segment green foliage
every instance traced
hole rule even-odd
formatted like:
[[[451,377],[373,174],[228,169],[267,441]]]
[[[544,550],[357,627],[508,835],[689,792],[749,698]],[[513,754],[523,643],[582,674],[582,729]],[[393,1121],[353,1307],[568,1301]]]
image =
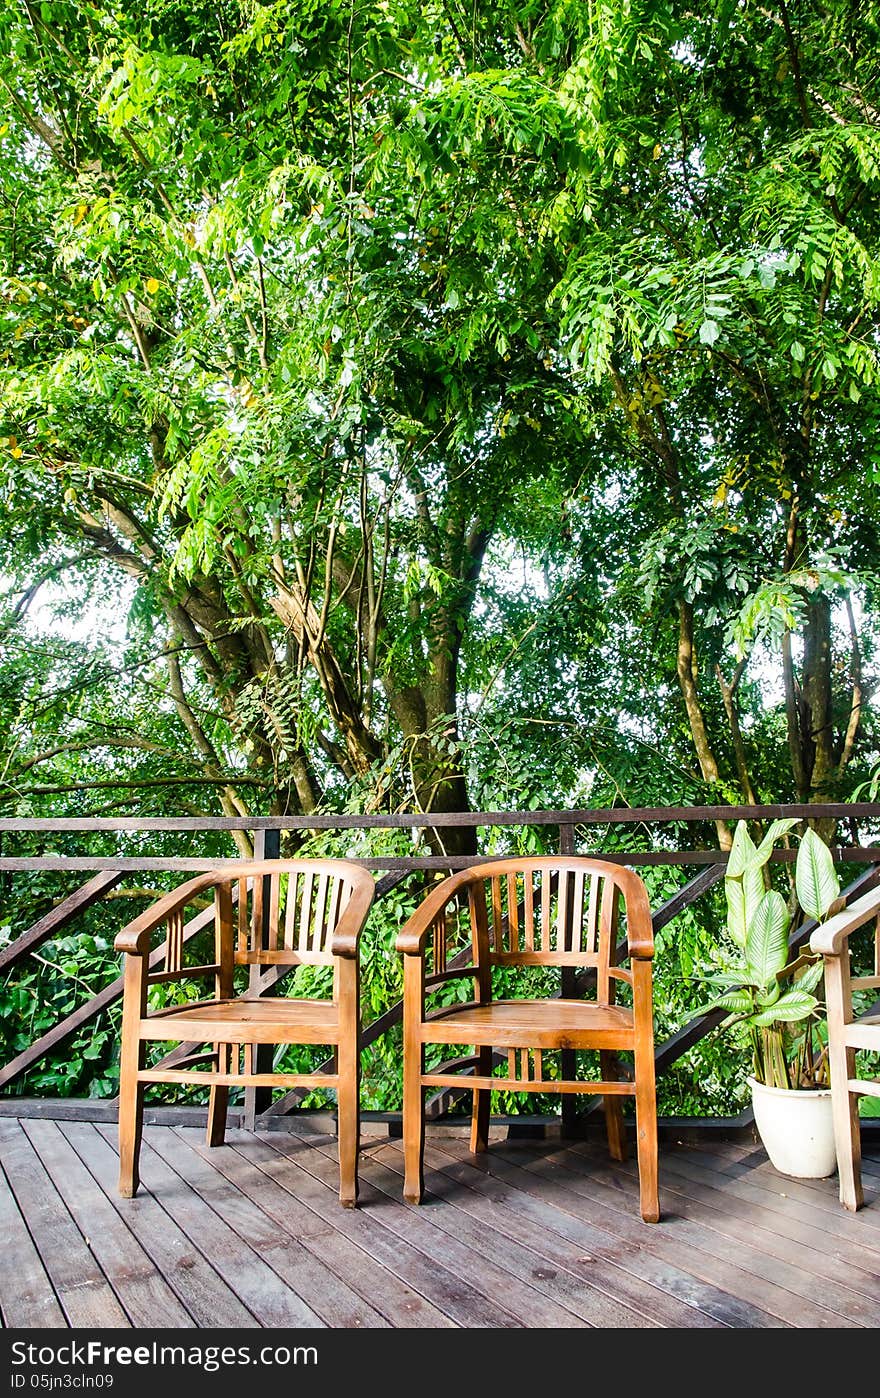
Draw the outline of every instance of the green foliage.
[[[879,6],[802,2],[792,31],[773,8],[656,0],[552,0],[544,5],[369,3],[72,3],[50,0],[0,13],[0,491],[5,519],[0,668],[0,808],[9,815],[285,812],[683,804],[751,799],[842,799],[870,787],[880,751],[876,727],[880,251]],[[658,1001],[673,1028],[714,931],[702,911],[670,946]],[[753,860],[730,926],[741,941],[764,888],[764,868]],[[699,1050],[716,1104],[735,1105],[738,1088],[711,1045]],[[546,831],[495,831],[486,848],[541,848]],[[375,1004],[394,988],[375,951]],[[668,1091],[689,1102],[695,1093],[684,1069]],[[433,847],[464,848],[465,836],[440,830]],[[21,901],[48,906],[45,889]]]
[[[820,1002],[814,993],[824,972],[820,959],[802,967],[789,959],[789,932],[791,918],[785,899],[777,890],[764,886],[763,871],[776,843],[797,821],[775,821],[757,848],[749,836],[745,822],[738,822],[725,877],[730,947],[721,964],[707,973],[706,982],[721,993],[689,1014],[690,1019],[718,1009],[726,1013],[721,1027],[742,1026],[748,1031],[755,1079],[772,1086],[801,1088],[816,1083],[812,1026]],[[801,839],[796,859],[795,888],[801,909],[807,916],[822,921],[828,914],[840,891],[828,846],[808,827]],[[789,1029],[794,1024],[806,1024],[806,1032]]]

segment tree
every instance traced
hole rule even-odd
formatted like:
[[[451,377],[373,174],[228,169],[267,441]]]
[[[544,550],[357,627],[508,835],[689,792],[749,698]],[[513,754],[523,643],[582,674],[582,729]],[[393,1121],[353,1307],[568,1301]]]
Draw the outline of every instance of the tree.
[[[467,17],[453,4],[203,5],[30,4],[2,18],[5,357],[1,390],[14,572],[26,594],[42,572],[112,568],[135,582],[141,654],[159,653],[184,765],[231,815],[255,808],[307,812],[325,802],[465,809],[471,784],[488,801],[512,743],[521,753],[507,791],[612,792],[650,782],[670,797],[842,794],[864,722],[863,651],[872,644],[853,589],[870,603],[877,514],[862,463],[876,418],[876,186],[880,152],[871,53],[877,10],[844,1],[754,12],[719,1],[701,13],[659,0],[475,5]],[[764,699],[749,658],[774,631],[781,646],[787,762],[780,764],[777,705]],[[446,830],[436,847],[465,850],[470,837]]]

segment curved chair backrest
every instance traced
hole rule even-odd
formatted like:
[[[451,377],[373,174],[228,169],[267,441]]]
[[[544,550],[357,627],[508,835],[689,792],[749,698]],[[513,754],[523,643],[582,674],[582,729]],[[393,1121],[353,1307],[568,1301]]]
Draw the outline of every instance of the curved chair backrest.
[[[510,859],[473,866],[457,876],[463,893],[466,889],[471,934],[478,960],[491,965],[523,965],[596,967],[598,999],[605,1000],[608,993],[609,967],[614,966],[617,941],[624,928],[631,939],[634,931],[642,942],[651,938],[650,912],[642,880],[622,866],[596,859],[562,855]]]
[[[231,919],[233,956],[235,965],[309,964],[322,965],[333,963],[332,941],[353,899],[357,905],[357,932],[374,894],[375,883],[370,871],[343,859],[289,859],[250,864],[240,874],[231,868],[229,889],[238,893],[227,914]]]

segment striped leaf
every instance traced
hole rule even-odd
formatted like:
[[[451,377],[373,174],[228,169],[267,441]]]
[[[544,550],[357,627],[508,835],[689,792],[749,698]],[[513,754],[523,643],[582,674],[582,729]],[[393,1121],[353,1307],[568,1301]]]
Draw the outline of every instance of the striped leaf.
[[[808,1018],[816,1008],[818,1003],[815,997],[796,988],[792,988],[781,997],[774,1006],[755,1015],[751,1022],[758,1027],[771,1027],[775,1024],[799,1021]]]
[[[839,894],[840,888],[830,851],[814,830],[808,827],[801,841],[796,864],[796,891],[801,908],[810,917],[821,920]]]
[[[750,978],[758,985],[765,986],[784,968],[788,959],[788,946],[787,935],[790,921],[785,901],[777,891],[771,890],[764,893],[749,923],[746,947],[747,964]]]

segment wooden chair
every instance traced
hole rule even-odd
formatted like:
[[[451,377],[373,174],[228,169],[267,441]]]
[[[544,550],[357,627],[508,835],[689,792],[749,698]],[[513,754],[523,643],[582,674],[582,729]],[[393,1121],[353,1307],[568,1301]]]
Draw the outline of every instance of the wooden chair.
[[[810,938],[811,951],[823,955],[828,1036],[828,1052],[840,1201],[847,1210],[856,1211],[864,1202],[861,1178],[861,1148],[858,1100],[860,1095],[880,1095],[880,1080],[857,1076],[855,1055],[858,1049],[880,1054],[880,1001],[876,1001],[866,1013],[856,1017],[853,1004],[853,991],[880,990],[880,889],[874,888],[815,929]],[[873,974],[857,977],[851,975],[849,939],[850,935],[873,920]]]
[[[659,1219],[651,960],[653,953],[651,912],[644,884],[637,875],[618,865],[589,858],[551,856],[497,861],[477,865],[441,882],[428,896],[398,936],[397,949],[404,954],[404,1055],[403,1122],[406,1201],[419,1204],[423,1195],[424,1088],[472,1087],[471,1151],[487,1149],[491,1090],[602,1094],[611,1157],[624,1158],[621,1095],[635,1095],[641,1215],[649,1223]],[[510,1000],[493,998],[493,972],[512,967],[559,967],[564,998]],[[474,1000],[428,1009],[426,995],[460,976],[474,979]],[[430,1073],[423,1070],[426,1043],[473,1046],[474,1054]],[[602,1081],[577,1079],[574,1051],[598,1050]],[[578,969],[595,975],[596,1001],[579,1000],[574,979]],[[617,966],[618,915],[623,904],[630,971]],[[562,1076],[544,1075],[543,1052],[562,1049]],[[620,1079],[615,1056],[621,1050],[634,1054],[633,1081]],[[459,928],[466,941],[465,949],[449,963],[448,942]],[[632,987],[632,1009],[614,1002],[618,981]],[[493,1076],[493,1050],[505,1051],[508,1075]],[[433,949],[433,970],[427,971],[425,951],[430,938]]]
[[[340,1201],[346,1208],[356,1205],[359,1132],[359,1037],[358,940],[374,896],[375,883],[369,871],[347,861],[299,859],[241,863],[202,874],[166,895],[118,934],[114,946],[125,955],[119,1106],[120,1194],[129,1198],[136,1194],[145,1086],[153,1081],[210,1086],[207,1131],[208,1145],[223,1144],[230,1087],[332,1087],[337,1092]],[[335,1072],[309,1074],[263,1071],[258,1059],[258,1045],[329,1044],[336,1052]],[[333,1000],[259,997],[259,991],[297,965],[333,966]],[[212,998],[148,1010],[149,987],[206,976],[215,982]],[[214,923],[214,959],[208,964],[186,965],[188,943]],[[151,1068],[145,1067],[145,1045],[153,1041],[173,1041],[182,1045]],[[185,923],[187,904],[213,896],[213,905]],[[151,937],[160,929],[164,941],[151,953]],[[236,994],[236,979],[243,980],[248,967],[249,986]]]

